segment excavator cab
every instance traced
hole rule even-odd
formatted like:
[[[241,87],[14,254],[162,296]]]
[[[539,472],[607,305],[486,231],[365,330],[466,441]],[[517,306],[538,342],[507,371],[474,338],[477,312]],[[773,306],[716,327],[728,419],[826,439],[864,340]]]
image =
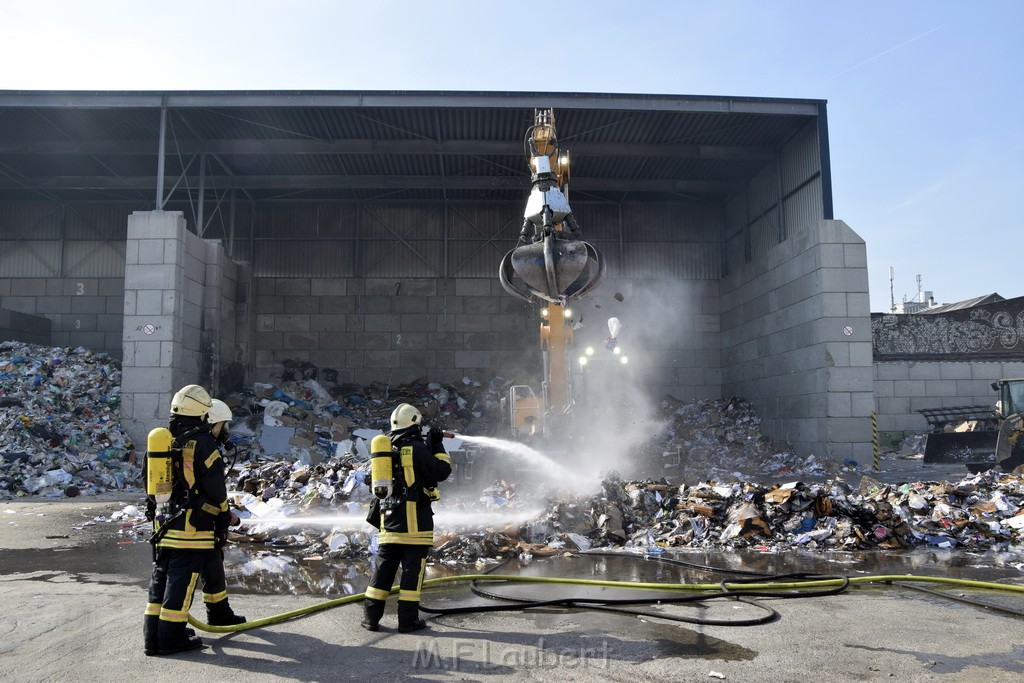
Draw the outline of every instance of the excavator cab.
[[[996,437],[995,460],[1003,471],[1012,471],[1024,464],[1024,403],[1024,379],[1001,379],[992,384],[993,389],[999,392],[998,411],[1003,418]]]
[[[542,422],[544,409],[542,399],[536,395],[531,387],[527,385],[514,385],[510,387],[506,406],[509,411],[509,421],[512,435],[517,438],[527,438],[537,436],[542,430]]]

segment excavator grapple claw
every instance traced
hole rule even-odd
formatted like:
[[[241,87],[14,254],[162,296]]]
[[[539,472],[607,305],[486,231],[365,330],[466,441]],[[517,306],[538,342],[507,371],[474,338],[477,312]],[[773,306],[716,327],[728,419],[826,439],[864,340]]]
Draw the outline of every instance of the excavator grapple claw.
[[[503,287],[510,293],[529,302],[531,296],[552,302],[561,303],[577,298],[600,284],[605,272],[605,262],[599,251],[587,242],[574,239],[563,239],[550,235],[542,241],[520,246],[507,253],[502,261],[499,274]],[[513,275],[523,282],[521,287],[516,284]]]
[[[539,299],[562,304],[580,297],[600,284],[606,269],[605,260],[597,248],[579,238],[580,230],[569,205],[567,197],[569,170],[568,153],[559,153],[554,127],[553,113],[549,110],[535,112],[535,124],[527,134],[525,144],[531,175],[532,189],[527,202],[519,245],[504,256],[499,269],[499,278],[506,291],[527,302]]]

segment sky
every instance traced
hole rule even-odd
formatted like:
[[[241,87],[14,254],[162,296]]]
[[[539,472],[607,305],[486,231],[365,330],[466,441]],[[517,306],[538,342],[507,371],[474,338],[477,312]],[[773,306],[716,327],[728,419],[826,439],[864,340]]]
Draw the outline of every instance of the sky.
[[[835,219],[844,220],[866,243],[872,312],[918,295],[918,282],[944,304],[997,292],[1007,298],[1024,295],[1020,272],[1024,224],[1018,203],[1024,184],[1024,0],[863,0],[843,3],[814,0],[691,0],[624,2],[599,0],[534,3],[491,0],[229,1],[2,0],[0,18],[0,90],[409,90],[591,92],[827,99]]]

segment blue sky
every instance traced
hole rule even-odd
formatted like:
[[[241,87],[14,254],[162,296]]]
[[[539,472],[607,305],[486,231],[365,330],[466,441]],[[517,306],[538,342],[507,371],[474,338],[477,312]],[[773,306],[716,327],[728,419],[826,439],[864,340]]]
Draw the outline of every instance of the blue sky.
[[[848,2],[740,0],[653,2],[527,2],[374,0],[360,2],[177,0],[173,2],[6,0],[0,8],[0,89],[163,90],[312,89],[570,91],[811,98],[828,100],[835,217],[845,221],[867,241],[872,312],[889,310],[889,267],[894,268],[896,301],[917,294],[916,275],[941,303],[996,292],[1008,298],[1024,295],[1020,272],[1024,222],[1018,202],[1024,185],[1024,0],[901,0]]]

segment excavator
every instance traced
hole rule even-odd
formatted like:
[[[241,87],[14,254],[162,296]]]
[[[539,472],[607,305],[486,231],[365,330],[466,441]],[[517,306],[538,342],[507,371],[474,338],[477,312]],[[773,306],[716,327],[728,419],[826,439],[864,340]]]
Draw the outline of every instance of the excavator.
[[[559,150],[553,109],[538,109],[524,139],[524,150],[531,175],[531,186],[517,246],[504,255],[499,270],[500,283],[508,293],[528,303],[540,305],[540,344],[543,356],[543,379],[539,396],[529,385],[513,385],[504,401],[513,437],[524,439],[564,432],[571,422],[573,402],[569,355],[573,342],[573,314],[570,304],[598,287],[605,276],[606,262],[600,251],[582,239],[580,226],[573,215],[568,199],[570,172],[569,152]]]

